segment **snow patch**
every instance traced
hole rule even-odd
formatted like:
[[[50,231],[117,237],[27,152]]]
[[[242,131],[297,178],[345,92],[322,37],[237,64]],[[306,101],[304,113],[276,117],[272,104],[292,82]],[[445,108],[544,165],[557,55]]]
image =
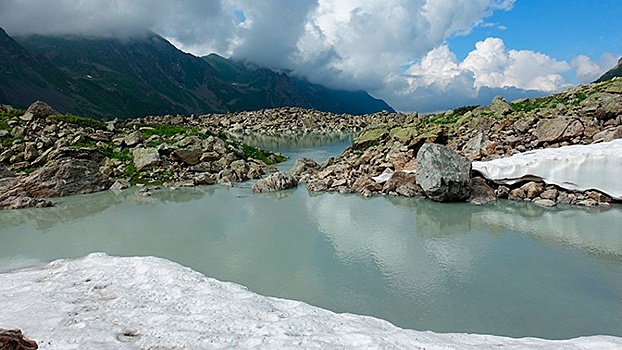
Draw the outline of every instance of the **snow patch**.
[[[349,314],[338,314],[297,301],[260,296],[239,285],[215,280],[173,262],[153,257],[112,257],[99,252],[74,260],[58,260],[42,268],[19,270],[0,274],[0,328],[20,328],[28,338],[38,341],[39,349],[92,349],[209,348],[284,349],[351,349],[372,348],[395,349],[493,349],[552,348],[575,349],[622,349],[622,338],[607,336],[593,336],[557,341],[529,338],[517,339],[486,335],[452,334],[441,334],[402,329],[380,319]]]
[[[499,184],[512,184],[525,180],[541,180],[548,184],[553,184],[565,189],[575,191],[598,190],[616,199],[622,199],[622,145],[622,139],[590,145],[575,145],[531,151],[514,155],[510,157],[483,162],[477,161],[472,163],[473,170],[478,171],[486,178]]]

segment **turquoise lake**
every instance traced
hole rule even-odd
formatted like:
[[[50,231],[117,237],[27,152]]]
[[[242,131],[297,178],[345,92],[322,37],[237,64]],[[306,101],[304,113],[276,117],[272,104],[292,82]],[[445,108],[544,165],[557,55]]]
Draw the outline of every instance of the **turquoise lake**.
[[[156,190],[146,197],[136,189],[56,199],[55,208],[0,211],[0,271],[29,266],[39,266],[56,259],[79,257],[95,251],[122,256],[151,255],[170,259],[217,279],[239,283],[260,294],[299,300],[334,311],[368,315],[385,319],[400,327],[441,332],[461,332],[558,339],[597,334],[622,336],[622,207],[586,208],[573,207],[543,208],[530,204],[505,201],[481,207],[464,204],[442,204],[420,199],[309,193],[303,184],[297,189],[271,194],[253,194],[249,181],[227,189],[219,186]],[[287,170],[295,158],[310,157],[319,161],[338,154],[350,143],[351,137],[316,137],[298,139],[254,138],[253,143],[291,156],[290,161],[278,167]]]

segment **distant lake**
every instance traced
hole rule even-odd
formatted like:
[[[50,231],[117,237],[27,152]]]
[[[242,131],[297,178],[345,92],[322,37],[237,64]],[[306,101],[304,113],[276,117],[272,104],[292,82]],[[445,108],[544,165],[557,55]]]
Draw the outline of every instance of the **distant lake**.
[[[528,204],[505,201],[481,207],[464,204],[441,204],[419,199],[308,193],[303,184],[298,189],[270,194],[252,195],[249,182],[230,188],[217,186],[153,191],[152,196],[145,196],[135,189],[56,199],[57,208],[0,211],[0,271],[27,266],[38,266],[59,258],[74,258],[98,251],[121,256],[153,255],[176,261],[217,279],[239,283],[260,294],[299,300],[335,311],[369,315],[385,319],[400,327],[441,332],[483,333],[519,337],[531,336],[554,339],[596,334],[622,335],[622,207],[592,209],[569,207],[547,209]],[[254,143],[288,155],[293,159],[278,167],[287,170],[295,158],[310,157],[319,161],[338,154],[351,142],[351,136],[329,137],[325,136],[294,139],[254,139]]]

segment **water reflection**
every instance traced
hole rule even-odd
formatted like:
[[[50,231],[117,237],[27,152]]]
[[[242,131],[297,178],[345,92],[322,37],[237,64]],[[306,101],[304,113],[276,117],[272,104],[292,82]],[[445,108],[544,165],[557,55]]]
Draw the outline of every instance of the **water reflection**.
[[[152,195],[145,197],[135,189],[59,199],[57,208],[0,211],[0,270],[41,264],[58,258],[81,256],[97,250],[120,256],[153,255],[173,260],[216,278],[240,283],[259,293],[300,300],[337,311],[372,315],[386,319],[402,327],[449,332],[489,333],[519,337],[530,336],[565,338],[589,334],[622,334],[618,326],[622,308],[622,244],[618,224],[622,215],[620,206],[601,211],[592,211],[581,208],[546,209],[521,203],[500,202],[495,205],[479,207],[462,204],[440,204],[424,200],[390,197],[363,198],[357,195],[323,194],[310,196],[304,187],[274,194],[251,194],[249,182],[230,188],[215,186],[153,191]],[[298,157],[308,154],[301,151],[288,154]],[[337,148],[325,150],[332,155],[341,151]]]

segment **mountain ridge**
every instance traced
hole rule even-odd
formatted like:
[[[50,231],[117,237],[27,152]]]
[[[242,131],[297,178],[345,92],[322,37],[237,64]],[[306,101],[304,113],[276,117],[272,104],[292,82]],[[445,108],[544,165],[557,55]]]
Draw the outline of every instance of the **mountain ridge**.
[[[301,107],[336,113],[365,114],[385,110],[394,111],[389,105],[363,91],[352,92],[332,89],[265,68],[249,68],[243,64],[216,55],[201,58],[179,50],[164,38],[153,32],[130,38],[95,38],[75,36],[60,37],[35,35],[12,38],[3,30],[0,34],[0,52],[3,58],[0,68],[0,102],[23,109],[35,100],[44,100],[60,111],[106,119],[118,117],[124,119],[149,115],[222,113],[283,107]],[[239,75],[230,75],[232,67],[237,67]],[[253,83],[245,85],[244,80],[253,78]]]

